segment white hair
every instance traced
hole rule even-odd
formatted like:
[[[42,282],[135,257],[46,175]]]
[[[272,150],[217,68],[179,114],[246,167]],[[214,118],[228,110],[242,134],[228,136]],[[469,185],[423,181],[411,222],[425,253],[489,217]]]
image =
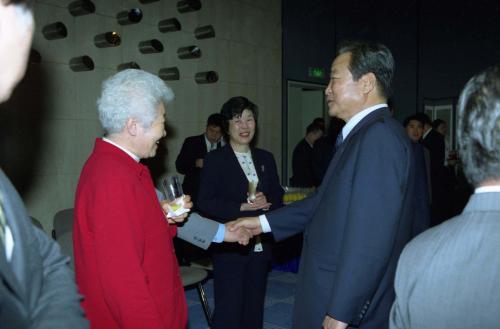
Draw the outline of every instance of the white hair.
[[[156,111],[158,106],[162,101],[165,105],[174,99],[174,93],[160,78],[152,74],[142,70],[132,69],[127,69],[116,74],[104,81],[102,85],[102,93],[97,102],[100,121],[106,133],[117,133],[122,131],[128,118],[133,118],[139,121],[145,128],[149,128],[156,118]]]

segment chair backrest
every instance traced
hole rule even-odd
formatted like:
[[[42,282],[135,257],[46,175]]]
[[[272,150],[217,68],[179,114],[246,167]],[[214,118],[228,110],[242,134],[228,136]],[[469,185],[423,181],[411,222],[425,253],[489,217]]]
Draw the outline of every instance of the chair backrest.
[[[73,251],[73,241],[72,237],[73,229],[73,208],[62,210],[55,214],[53,222],[53,236],[57,241],[61,248],[62,253],[70,257],[71,261],[69,266],[74,270]]]
[[[73,228],[73,215],[74,213],[73,208],[68,208],[70,209],[65,209],[60,211],[55,214],[53,221],[53,227],[55,235],[54,238],[58,240],[58,235],[61,235],[66,232],[72,232]]]
[[[31,216],[29,216],[33,225],[37,227],[43,231],[43,227],[40,221],[35,218]]]
[[[188,266],[180,266],[180,274],[183,284],[184,288],[201,282],[206,278],[208,274],[205,270]]]
[[[70,232],[64,232],[63,234],[57,235],[57,240],[56,240],[59,244],[61,248],[61,252],[65,255],[70,257],[71,261],[70,264],[70,268],[74,270],[73,249],[73,244],[72,231],[68,231]]]

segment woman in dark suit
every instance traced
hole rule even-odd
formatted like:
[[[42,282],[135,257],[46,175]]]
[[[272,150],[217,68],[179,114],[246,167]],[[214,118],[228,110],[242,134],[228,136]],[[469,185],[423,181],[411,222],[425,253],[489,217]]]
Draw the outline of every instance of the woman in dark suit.
[[[221,113],[224,118],[223,130],[227,143],[223,148],[207,153],[201,177],[198,202],[199,209],[208,217],[216,219],[223,223],[245,216],[256,216],[282,206],[283,190],[280,185],[275,160],[271,153],[253,146],[257,123],[257,106],[242,96],[229,99],[222,107]],[[213,252],[215,309],[214,322],[214,329],[232,328],[255,329],[263,328],[263,310],[266,284],[271,256],[270,236],[261,235],[254,238],[248,246],[235,245],[223,243],[215,247]],[[254,194],[252,187],[257,187]]]

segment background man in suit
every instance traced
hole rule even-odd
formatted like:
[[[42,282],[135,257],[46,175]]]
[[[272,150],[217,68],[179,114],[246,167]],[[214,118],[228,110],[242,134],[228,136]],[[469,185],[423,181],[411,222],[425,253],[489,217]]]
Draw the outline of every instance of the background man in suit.
[[[77,293],[72,274],[68,267],[69,258],[61,254],[58,245],[43,232],[32,225],[20,197],[4,173],[0,169],[0,328],[51,328],[55,329],[78,328],[89,328],[79,304],[80,297]],[[34,23],[29,1],[4,1],[0,2],[0,66],[2,70],[0,74],[0,104],[8,100],[16,84],[21,80],[25,71],[32,38]]]
[[[500,322],[500,314],[497,309],[500,304],[500,259],[497,254],[500,247],[500,66],[497,65],[472,78],[466,85],[460,97],[458,108],[458,143],[466,177],[476,188],[462,214],[431,229],[418,236],[406,246],[399,261],[395,282],[396,300],[391,311],[390,323],[392,329],[427,328],[497,328]]]
[[[332,65],[330,82],[325,91],[330,116],[336,116],[346,121],[337,150],[330,164],[322,184],[311,197],[261,216],[244,218],[234,224],[234,228],[242,226],[253,229],[254,233],[271,231],[276,239],[280,240],[304,230],[304,241],[294,308],[293,327],[302,329],[317,328],[345,328],[349,326],[374,329],[387,328],[390,308],[394,299],[393,281],[397,260],[404,245],[410,240],[414,215],[414,162],[410,142],[401,124],[391,117],[386,101],[391,92],[394,63],[390,50],[381,44],[363,43],[348,43],[341,47]]]
[[[187,194],[191,196],[195,210],[197,206],[197,199],[200,181],[200,177],[205,155],[212,150],[216,149],[224,145],[224,142],[222,138],[222,117],[218,112],[208,116],[205,133],[203,134],[186,138],[183,144],[180,152],[176,160],[176,168],[179,173],[185,175],[183,183],[183,191]]]
[[[431,203],[431,226],[437,225],[446,219],[446,199],[444,196],[445,191],[443,177],[444,179],[445,147],[444,137],[432,127],[432,123],[429,117],[424,113],[416,113],[417,118],[424,123],[424,131],[422,143],[429,151],[430,161]]]
[[[313,147],[316,141],[324,135],[324,125],[322,126],[318,123],[313,122],[307,126],[305,137],[295,146],[292,156],[292,171],[293,175],[290,179],[290,185],[296,187],[314,187],[316,184],[313,174]]]

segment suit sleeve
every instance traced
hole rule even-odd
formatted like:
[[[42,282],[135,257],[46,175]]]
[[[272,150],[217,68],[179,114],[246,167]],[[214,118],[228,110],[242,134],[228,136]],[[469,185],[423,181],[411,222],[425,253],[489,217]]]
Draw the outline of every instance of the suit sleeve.
[[[195,153],[192,149],[192,143],[190,139],[186,139],[183,143],[181,150],[175,162],[176,168],[178,172],[184,175],[188,175],[195,171],[196,171],[195,160],[196,162]]]
[[[280,241],[292,236],[303,231],[311,219],[314,209],[316,209],[319,199],[317,191],[316,190],[313,194],[302,200],[293,203],[282,208],[278,209],[266,214],[266,217],[270,225],[274,237],[276,241]]]
[[[28,227],[33,232],[38,248],[35,252],[39,252],[42,259],[43,267],[41,289],[40,296],[35,306],[32,316],[32,326],[29,328],[36,329],[48,328],[55,329],[80,329],[89,328],[88,323],[80,306],[81,295],[78,295],[76,286],[74,282],[74,275],[69,266],[69,258],[61,254],[58,244],[50,238],[42,231],[34,227]]]
[[[183,240],[186,241],[203,249],[207,250],[216,235],[219,225],[219,223],[210,219],[202,217],[196,213],[191,213],[188,218],[183,225],[178,227],[177,232],[177,236]]]
[[[347,207],[349,208],[343,235],[342,247],[339,253],[339,258],[327,312],[332,317],[343,322],[358,325],[370,303],[388,267],[396,241],[402,211],[403,199],[408,192],[408,180],[412,160],[412,151],[408,148],[382,124],[367,130],[359,144],[355,158],[355,171]]]
[[[141,266],[145,244],[139,209],[136,204],[142,200],[134,198],[137,194],[132,182],[122,179],[114,179],[107,182],[100,182],[90,197],[94,199],[88,203],[94,205],[91,227],[94,235],[98,274],[102,287],[106,302],[111,312],[119,322],[120,328],[127,329],[142,328],[146,322],[150,329],[164,329],[160,314],[163,310],[159,310],[154,302],[147,283],[147,278]]]
[[[219,225],[219,223],[210,219],[202,217],[196,213],[190,213],[188,219],[181,225],[177,227],[177,237],[183,240],[199,247],[206,250],[210,245],[214,238],[217,232]],[[165,200],[165,197],[161,191],[155,188],[155,191],[160,202],[161,201]]]
[[[234,198],[230,199],[224,196],[224,193],[229,193],[223,190],[225,187],[221,185],[220,177],[224,177],[228,173],[224,171],[228,164],[227,163],[223,163],[222,154],[218,152],[211,152],[207,154],[204,162],[204,166],[201,175],[201,179],[198,197],[198,206],[201,211],[208,216],[221,221],[222,222],[235,219],[241,216],[240,206],[245,201],[237,202]]]

